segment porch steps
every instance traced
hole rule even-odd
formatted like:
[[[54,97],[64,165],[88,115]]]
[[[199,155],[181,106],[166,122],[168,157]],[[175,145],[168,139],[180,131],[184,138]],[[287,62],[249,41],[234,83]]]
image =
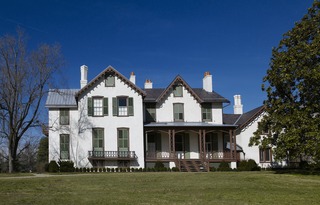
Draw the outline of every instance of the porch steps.
[[[180,160],[180,167],[179,167],[181,172],[205,172],[206,170],[203,166],[202,162],[200,161],[202,160]]]

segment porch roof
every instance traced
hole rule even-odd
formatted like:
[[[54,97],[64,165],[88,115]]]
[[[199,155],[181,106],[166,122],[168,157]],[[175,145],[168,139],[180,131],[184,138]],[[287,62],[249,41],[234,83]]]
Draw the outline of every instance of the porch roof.
[[[143,126],[147,128],[156,127],[177,127],[181,128],[182,127],[198,127],[215,128],[237,128],[238,126],[239,125],[225,124],[215,124],[204,122],[154,122],[146,124]]]

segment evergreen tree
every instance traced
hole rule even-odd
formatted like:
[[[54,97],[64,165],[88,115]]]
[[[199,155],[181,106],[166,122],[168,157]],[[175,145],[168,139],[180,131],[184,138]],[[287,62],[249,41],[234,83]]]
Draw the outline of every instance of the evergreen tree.
[[[284,34],[283,38],[280,42],[278,47],[273,49],[270,67],[267,71],[267,75],[263,79],[264,83],[261,88],[267,93],[267,98],[264,103],[267,115],[265,115],[256,131],[250,141],[250,145],[259,145],[263,147],[273,146],[276,159],[306,159],[306,156],[319,163],[320,157],[320,10],[320,1],[316,0],[306,14],[291,30]],[[264,137],[261,137],[265,130],[271,131]]]

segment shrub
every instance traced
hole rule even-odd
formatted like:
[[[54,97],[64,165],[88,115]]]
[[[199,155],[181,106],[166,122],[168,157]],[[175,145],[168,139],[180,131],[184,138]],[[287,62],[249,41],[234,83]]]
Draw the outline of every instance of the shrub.
[[[214,167],[210,167],[210,171],[213,172],[217,171],[216,170],[216,168]]]
[[[129,166],[127,169],[127,172],[131,172],[129,171],[131,170]]]
[[[73,172],[74,170],[74,163],[71,161],[61,161],[59,162],[60,166],[60,172]]]
[[[58,172],[59,171],[59,167],[57,163],[55,163],[57,162],[53,160],[51,161],[50,162],[48,168],[49,172]]]
[[[179,168],[175,167],[173,167],[172,170],[174,172],[178,172],[179,170]]]
[[[131,168],[131,172],[134,172],[135,170],[135,168]]]
[[[261,169],[256,163],[253,159],[248,159],[250,160],[245,160],[241,161],[238,165],[238,171],[260,171]]]
[[[111,168],[111,172],[115,172],[115,168]]]
[[[107,172],[110,172],[111,170],[108,166],[107,168]]]
[[[155,170],[157,171],[161,171],[162,169],[163,167],[164,169],[164,164],[162,162],[158,161],[157,161],[154,166]]]
[[[228,163],[226,162],[221,162],[219,165],[218,169],[216,170],[219,171],[230,171],[233,169],[230,168]]]
[[[106,172],[106,168],[105,167],[101,170],[104,172]]]

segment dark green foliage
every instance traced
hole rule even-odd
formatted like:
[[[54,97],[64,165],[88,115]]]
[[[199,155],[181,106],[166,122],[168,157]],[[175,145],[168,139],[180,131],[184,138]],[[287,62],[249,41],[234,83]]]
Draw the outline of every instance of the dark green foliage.
[[[221,162],[219,165],[218,169],[216,170],[219,171],[231,171],[233,170],[229,167],[229,163],[225,162]]]
[[[74,172],[74,163],[71,161],[61,161],[59,162],[60,168],[60,172]]]
[[[261,169],[256,163],[253,159],[248,159],[250,160],[244,160],[240,162],[239,162],[237,170],[240,171],[260,171]]]
[[[274,147],[273,152],[277,160],[284,160],[307,159],[311,157],[311,161],[320,162],[320,116],[319,112],[320,108],[320,13],[320,1],[316,0],[303,18],[289,31],[285,33],[277,48],[273,48],[270,67],[267,71],[267,75],[263,78],[264,84],[262,88],[267,94],[267,98],[264,102],[265,108],[268,115],[264,116],[256,131],[250,141],[250,145],[258,145],[264,148],[270,146]],[[271,131],[266,134],[265,130]],[[264,133],[265,137],[260,137]]]
[[[106,172],[106,168],[105,167],[101,170],[104,172]]]
[[[41,139],[39,143],[37,157],[37,161],[38,165],[40,163],[44,163],[44,164],[48,162],[48,137],[45,137],[41,138]]]
[[[214,167],[210,167],[210,171],[212,172],[216,171],[216,168]]]
[[[172,170],[174,172],[178,172],[179,170],[179,168],[175,167],[173,167]]]
[[[107,171],[108,172],[112,171],[111,170],[108,166]]]
[[[135,170],[135,168],[131,168],[131,172],[134,172]]]
[[[157,161],[154,166],[155,170],[158,171],[162,171],[164,167],[164,164],[162,162],[158,161]]]
[[[111,172],[115,172],[115,168],[111,168]]]
[[[48,171],[51,172],[59,172],[59,167],[57,163],[55,162],[57,161],[52,160],[51,162],[50,160]]]

